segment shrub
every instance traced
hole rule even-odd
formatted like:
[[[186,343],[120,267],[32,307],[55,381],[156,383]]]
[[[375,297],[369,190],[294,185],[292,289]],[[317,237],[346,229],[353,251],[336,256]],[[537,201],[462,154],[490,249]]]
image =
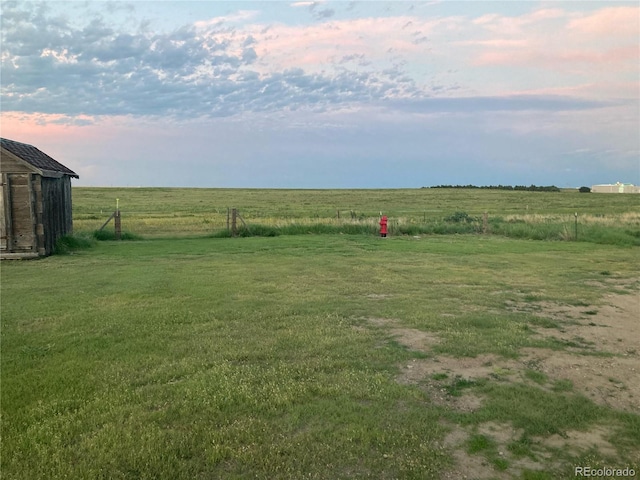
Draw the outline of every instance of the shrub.
[[[97,230],[92,233],[93,238],[99,241],[111,241],[116,240],[115,231],[109,230]],[[140,240],[143,238],[138,235],[128,232],[122,231],[120,240],[127,240],[132,241],[136,240]]]
[[[216,232],[210,235],[210,237],[215,238],[231,238],[231,231],[226,229],[224,229]]]
[[[73,252],[73,251],[91,248],[94,244],[94,241],[90,238],[85,237],[87,236],[75,235],[65,235],[57,240],[52,254],[69,254]]]
[[[447,216],[444,220],[448,222],[457,223],[470,223],[476,221],[476,218],[469,216],[466,212],[458,211],[451,215]]]
[[[237,234],[241,237],[259,236],[264,237],[271,237],[278,236],[279,234],[278,230],[274,227],[258,224],[254,224],[249,226],[239,228]]]
[[[582,193],[589,193],[591,192],[591,188],[589,187],[583,186],[579,188],[579,192]]]
[[[335,230],[336,226],[322,223],[315,224],[309,225],[296,224],[292,224],[284,226],[279,229],[281,234],[286,235],[316,234],[332,234],[339,233]]]
[[[394,233],[404,235],[418,235],[428,233],[427,229],[423,226],[419,225],[402,225],[404,226],[399,226],[395,229]]]

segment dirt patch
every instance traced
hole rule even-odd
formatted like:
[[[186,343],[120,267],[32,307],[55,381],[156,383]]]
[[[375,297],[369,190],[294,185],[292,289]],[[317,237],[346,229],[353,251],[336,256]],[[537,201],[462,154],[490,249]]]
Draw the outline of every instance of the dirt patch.
[[[556,305],[546,303],[534,314],[561,321],[559,328],[538,328],[536,334],[543,337],[551,337],[568,342],[573,342],[579,347],[563,351],[557,351],[545,349],[524,349],[520,352],[523,356],[522,360],[530,365],[536,365],[538,369],[553,379],[570,380],[576,391],[581,392],[596,403],[617,409],[632,412],[640,412],[640,297],[635,294],[606,294],[602,305],[590,307],[575,307]]]
[[[522,372],[528,369],[538,370],[548,376],[550,384],[559,380],[568,381],[573,390],[583,394],[598,404],[624,411],[640,412],[640,298],[634,294],[608,294],[600,306],[568,306],[541,302],[526,308],[535,308],[535,314],[558,322],[559,328],[537,328],[536,335],[543,337],[552,337],[577,345],[565,350],[525,348],[520,351],[521,357],[516,360],[505,359],[492,354],[479,355],[473,358],[455,358],[440,354],[437,358],[413,359],[401,368],[398,377],[399,382],[405,384],[419,384],[433,397],[435,402],[465,411],[471,411],[479,407],[476,400],[466,402],[459,399],[447,400],[438,387],[438,382],[428,382],[433,375],[446,374],[449,378],[460,377],[466,379],[492,378],[511,381],[522,379]],[[396,341],[410,349],[427,353],[439,340],[435,334],[417,329],[401,327],[399,320],[384,318],[367,318],[368,323],[378,327],[385,327]]]
[[[418,351],[428,351],[429,347],[439,342],[439,340],[436,336],[428,332],[415,329],[405,328],[392,328],[390,331],[391,335],[400,343],[410,349]]]
[[[450,451],[454,461],[454,467],[450,470],[444,472],[441,478],[446,479],[474,479],[478,480],[497,479],[508,479],[513,477],[503,472],[497,472],[487,459],[482,456],[469,454],[466,450],[466,444],[469,438],[470,433],[460,427],[448,425],[451,429],[449,433],[445,436],[443,443],[443,447]]]
[[[383,327],[387,327],[390,334],[397,342],[412,350],[426,352],[435,344],[439,342],[439,338],[432,333],[416,329],[401,327],[399,321],[394,319],[380,318],[367,318],[368,322],[374,326]]]
[[[508,308],[514,311],[525,311],[549,320],[550,328],[536,327],[534,335],[546,338],[556,338],[569,346],[565,349],[523,348],[518,359],[508,359],[492,354],[485,354],[472,358],[456,358],[445,355],[413,359],[401,367],[397,379],[399,383],[417,386],[427,393],[429,399],[435,404],[456,412],[473,412],[482,408],[483,398],[471,390],[463,389],[453,396],[449,386],[459,380],[473,381],[483,379],[529,383],[548,390],[558,387],[559,382],[568,390],[585,395],[595,403],[612,408],[633,413],[640,411],[640,297],[637,292],[630,293],[627,286],[605,296],[599,305],[578,306],[539,302],[513,304]],[[503,479],[516,477],[526,470],[559,469],[557,450],[573,455],[579,455],[595,447],[602,456],[614,459],[619,455],[610,441],[614,432],[608,426],[597,426],[587,431],[570,431],[565,434],[533,439],[532,455],[515,456],[508,447],[522,437],[522,432],[507,424],[486,423],[469,427],[447,424],[450,429],[441,446],[451,452],[455,466],[443,474],[444,479]],[[368,324],[388,331],[393,339],[410,349],[427,353],[440,341],[435,334],[402,326],[398,319],[368,318]],[[469,440],[472,434],[484,435],[494,443],[493,458],[485,452],[468,454]],[[528,378],[532,370],[544,373],[539,384]],[[509,464],[506,471],[496,469],[496,458]]]
[[[482,397],[467,391],[455,396],[451,394],[443,383],[432,379],[430,375],[441,374],[440,370],[430,368],[429,362],[422,360],[413,360],[403,369],[397,379],[399,383],[407,385],[417,385],[426,393],[433,404],[460,412],[473,412],[479,409],[482,405]]]
[[[558,448],[564,451],[569,451],[574,454],[578,454],[591,448],[596,447],[601,454],[614,458],[617,456],[616,450],[608,439],[614,434],[609,427],[603,426],[599,426],[586,431],[568,431],[562,436],[556,434],[540,440],[546,445],[553,448]]]
[[[444,448],[448,449],[454,459],[454,468],[445,472],[441,478],[446,479],[474,479],[478,480],[519,478],[524,470],[534,471],[550,467],[544,455],[538,454],[539,462],[527,457],[516,457],[508,450],[508,445],[522,437],[522,431],[514,428],[509,424],[487,422],[479,425],[473,433],[487,437],[495,444],[495,448],[489,452],[468,453],[468,445],[472,433],[468,430],[456,425],[446,425],[451,429],[445,437],[443,443]],[[492,461],[503,461],[509,465],[508,469],[503,471],[496,469]]]
[[[640,296],[637,292],[632,294],[609,294],[605,296],[602,305],[590,306],[579,306],[563,305],[550,302],[538,302],[530,304],[517,304],[513,303],[509,306],[510,310],[531,313],[542,318],[553,320],[559,328],[538,328],[538,335],[554,337],[569,342],[577,341],[583,347],[590,347],[598,351],[619,354],[635,354],[640,353]]]
[[[523,349],[523,360],[531,365],[536,365],[536,369],[544,373],[552,380],[565,380],[570,381],[574,391],[581,393],[597,404],[628,412],[637,413],[640,409],[640,360],[637,356],[629,357],[604,357],[581,355],[573,353],[540,349]]]
[[[457,395],[452,395],[446,386],[456,381],[465,380],[471,381],[483,378],[505,377],[516,374],[516,363],[503,360],[499,361],[497,356],[489,354],[471,358],[457,358],[441,355],[436,359],[413,359],[406,365],[402,367],[397,378],[398,383],[417,385],[426,392],[433,403],[460,412],[472,412],[478,410],[482,405],[482,397],[468,391],[461,392]]]
[[[449,377],[459,377],[465,379],[508,377],[516,375],[516,370],[522,368],[521,362],[504,359],[493,354],[486,354],[473,357],[464,357],[458,358],[440,354],[436,359],[413,359],[401,369],[399,379],[406,379],[406,383],[414,383],[423,378],[438,374],[445,374]]]

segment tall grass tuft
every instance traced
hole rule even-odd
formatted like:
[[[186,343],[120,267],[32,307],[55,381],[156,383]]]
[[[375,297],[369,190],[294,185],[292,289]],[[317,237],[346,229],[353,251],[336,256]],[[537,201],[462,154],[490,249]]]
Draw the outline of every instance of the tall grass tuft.
[[[59,238],[56,242],[53,252],[56,255],[63,255],[72,253],[74,251],[91,248],[95,243],[95,239],[82,235],[66,235]]]
[[[115,241],[116,237],[115,232],[110,230],[96,230],[91,234],[95,240],[102,241]],[[121,234],[121,240],[133,241],[137,240],[141,240],[144,238],[139,235],[130,232],[126,232],[122,231]]]
[[[582,241],[600,244],[604,244],[624,246],[640,246],[640,230],[635,230],[619,227],[607,227],[596,225],[585,225],[581,230],[579,227],[579,234],[578,241]]]
[[[376,228],[371,225],[360,223],[331,224],[323,223],[309,224],[292,223],[284,225],[276,226],[271,226],[259,224],[252,224],[241,227],[237,230],[237,237],[250,237],[254,236],[267,237],[273,237],[281,235],[334,234],[348,234],[353,235],[368,234],[377,234]],[[212,238],[227,238],[232,236],[231,231],[224,229],[212,234]]]
[[[640,246],[640,230],[636,229],[593,223],[579,224],[577,239],[574,225],[555,219],[537,220],[535,221],[511,218],[507,220],[501,217],[490,218],[488,230],[491,234],[515,239],[549,241],[575,241],[626,246]],[[330,234],[365,235],[379,235],[379,227],[375,221],[354,220],[350,221],[325,223],[301,223],[296,222],[271,225],[255,224],[240,227],[237,232],[238,237],[273,237],[281,235]],[[442,220],[418,223],[401,218],[391,223],[389,229],[389,236],[448,235],[457,234],[461,235],[480,234],[484,231],[482,221],[476,217],[471,217],[459,212]],[[230,231],[224,229],[211,234],[215,238],[226,238],[232,236]],[[106,239],[114,239],[112,235]]]
[[[238,236],[245,237],[257,236],[262,237],[274,237],[280,235],[276,227],[258,224],[250,225],[241,227],[238,231]]]

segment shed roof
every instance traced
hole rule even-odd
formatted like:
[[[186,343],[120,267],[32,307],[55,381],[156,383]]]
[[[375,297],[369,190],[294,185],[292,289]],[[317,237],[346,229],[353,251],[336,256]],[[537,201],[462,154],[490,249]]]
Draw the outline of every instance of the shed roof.
[[[77,178],[80,178],[77,174],[68,168],[35,147],[31,145],[3,138],[0,138],[0,143],[1,147],[33,166],[41,170],[57,172]]]

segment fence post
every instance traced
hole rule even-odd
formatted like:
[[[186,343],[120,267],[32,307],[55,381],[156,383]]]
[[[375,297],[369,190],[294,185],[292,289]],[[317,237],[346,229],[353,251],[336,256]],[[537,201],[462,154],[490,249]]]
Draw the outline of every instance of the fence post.
[[[579,213],[575,212],[575,241],[579,240],[578,239],[578,214]]]
[[[231,219],[231,232],[233,237],[237,236],[237,210],[238,209],[234,208],[231,211],[232,218]]]
[[[485,235],[488,231],[488,212],[484,212],[483,217],[483,232]]]
[[[121,210],[117,209],[114,215],[115,233],[115,239],[117,240],[121,240],[121,220],[120,211]]]

